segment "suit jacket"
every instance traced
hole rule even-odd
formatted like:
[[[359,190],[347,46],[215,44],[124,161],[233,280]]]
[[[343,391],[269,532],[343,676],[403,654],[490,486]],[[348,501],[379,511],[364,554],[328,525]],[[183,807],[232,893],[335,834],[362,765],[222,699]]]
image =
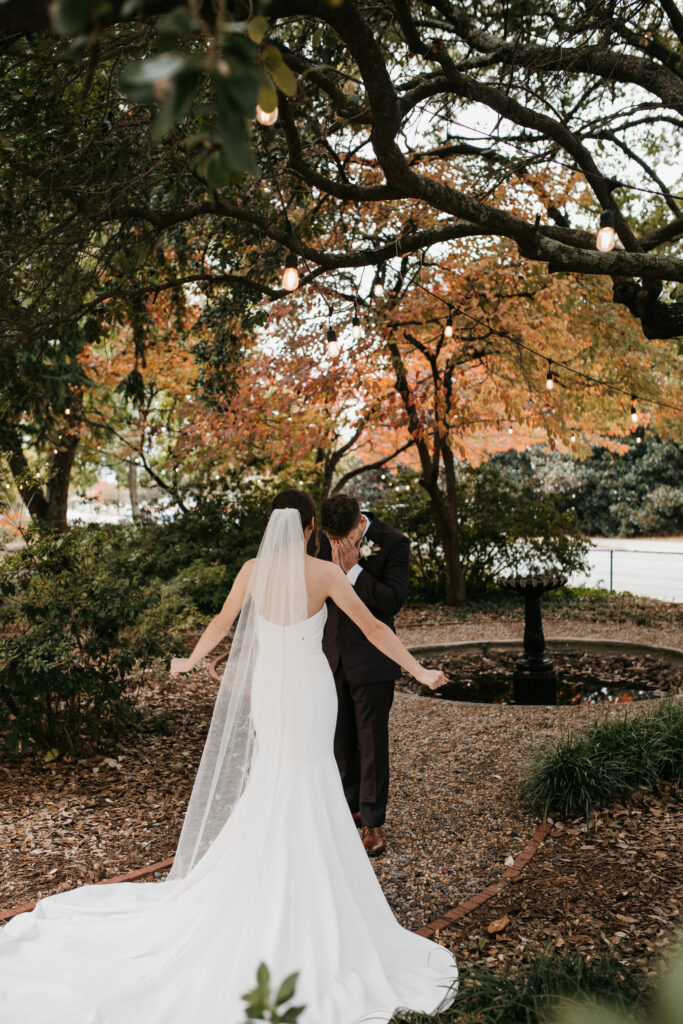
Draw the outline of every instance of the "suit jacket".
[[[372,519],[362,542],[373,541],[380,551],[359,562],[362,569],[354,585],[355,591],[376,617],[385,623],[395,632],[394,618],[404,603],[408,592],[410,547],[408,538],[382,522],[377,517],[368,515]],[[323,639],[323,648],[334,674],[341,663],[344,672],[351,683],[360,684],[395,680],[401,673],[400,667],[375,647],[349,617],[328,598],[328,614]],[[331,561],[331,545],[325,534],[321,532],[319,557]]]

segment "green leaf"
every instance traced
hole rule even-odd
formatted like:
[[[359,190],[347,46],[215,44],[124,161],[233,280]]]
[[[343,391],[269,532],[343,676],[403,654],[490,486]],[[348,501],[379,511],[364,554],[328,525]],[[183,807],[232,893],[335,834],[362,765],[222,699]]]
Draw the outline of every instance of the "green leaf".
[[[278,104],[277,91],[271,84],[267,85],[263,85],[259,88],[257,101],[262,110],[268,113],[272,112]]]
[[[207,184],[209,189],[212,190],[228,183],[230,179],[230,167],[223,150],[213,151],[207,162],[206,169]]]
[[[296,982],[298,976],[298,972],[295,972],[286,977],[281,984],[276,996],[275,1005],[277,1006],[291,999],[294,994]]]
[[[196,66],[196,59],[179,54],[160,54],[142,61],[131,62],[122,69],[119,79],[121,90],[138,102],[149,102],[155,99],[163,98],[159,93],[159,87],[163,82],[169,89],[176,74]]]
[[[258,990],[266,999],[269,991],[270,973],[266,964],[262,962],[259,966],[257,972],[257,980]]]
[[[296,79],[293,73],[285,63],[280,51],[276,47],[269,45],[264,49],[262,57],[262,63],[279,89],[287,96],[294,96],[296,92]]]
[[[199,20],[195,17],[187,6],[179,6],[158,18],[157,23],[157,29],[160,35],[186,36],[190,36],[197,32],[201,26]]]
[[[282,1024],[295,1024],[296,1020],[304,1010],[306,1006],[294,1006],[289,1008],[285,1013],[281,1015],[279,1019]]]
[[[261,43],[267,32],[268,28],[268,24],[267,19],[261,16],[256,16],[248,21],[247,32],[249,39],[257,45]]]
[[[74,35],[87,29],[100,12],[103,14],[111,11],[111,5],[107,3],[93,3],[89,0],[59,0],[48,5],[48,10],[51,24],[54,31],[61,36]]]
[[[181,123],[191,108],[200,79],[199,74],[193,69],[176,75],[169,92],[162,104],[152,126],[151,133],[153,139],[159,140],[169,133],[175,125]]]

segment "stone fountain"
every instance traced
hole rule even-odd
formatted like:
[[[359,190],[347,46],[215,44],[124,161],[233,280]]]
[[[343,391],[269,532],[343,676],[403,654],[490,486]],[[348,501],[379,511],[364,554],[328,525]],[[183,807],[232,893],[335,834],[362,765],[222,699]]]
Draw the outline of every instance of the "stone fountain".
[[[557,704],[557,676],[552,662],[545,652],[545,641],[542,622],[541,597],[547,591],[563,586],[567,581],[567,577],[556,573],[539,573],[531,575],[499,576],[495,581],[502,587],[516,591],[524,596],[525,605],[524,653],[517,663],[513,677],[513,693],[516,704]]]

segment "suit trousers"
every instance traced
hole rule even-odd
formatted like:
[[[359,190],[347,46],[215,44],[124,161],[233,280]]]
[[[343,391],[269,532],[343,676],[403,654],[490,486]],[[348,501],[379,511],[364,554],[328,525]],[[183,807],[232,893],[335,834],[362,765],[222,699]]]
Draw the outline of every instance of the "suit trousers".
[[[394,694],[394,680],[359,684],[350,683],[340,664],[334,676],[338,698],[338,713],[334,741],[334,753],[340,772],[347,801],[352,812],[360,811],[362,825],[370,827],[382,826],[385,820],[389,783],[389,757],[388,730],[389,716]]]

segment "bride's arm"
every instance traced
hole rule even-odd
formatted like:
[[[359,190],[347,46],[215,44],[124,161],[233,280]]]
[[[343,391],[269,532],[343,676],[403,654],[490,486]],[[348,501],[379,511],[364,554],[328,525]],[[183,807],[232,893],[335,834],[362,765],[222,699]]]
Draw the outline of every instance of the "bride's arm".
[[[340,566],[329,564],[329,595],[337,606],[358,626],[371,643],[410,674],[419,682],[435,690],[448,681],[442,671],[426,669],[412,656],[395,634],[386,624],[377,619],[359,597]]]
[[[212,619],[203,632],[189,658],[172,658],[170,669],[172,675],[191,671],[227,634],[240,611],[245,597],[253,563],[252,559],[242,566],[235,580],[220,612]]]

